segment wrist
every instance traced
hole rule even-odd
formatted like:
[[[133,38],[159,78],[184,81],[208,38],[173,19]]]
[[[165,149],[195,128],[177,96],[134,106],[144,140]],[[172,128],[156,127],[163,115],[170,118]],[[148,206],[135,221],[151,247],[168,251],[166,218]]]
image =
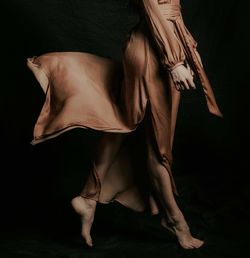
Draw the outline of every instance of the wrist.
[[[178,67],[182,65],[184,65],[184,61],[181,61],[172,66],[167,68],[170,72],[171,72],[177,68]]]

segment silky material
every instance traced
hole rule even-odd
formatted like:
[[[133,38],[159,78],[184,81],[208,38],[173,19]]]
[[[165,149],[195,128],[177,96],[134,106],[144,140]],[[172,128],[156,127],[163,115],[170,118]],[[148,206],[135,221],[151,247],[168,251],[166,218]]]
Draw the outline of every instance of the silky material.
[[[74,128],[88,128],[111,133],[132,133],[143,122],[148,133],[147,137],[154,141],[156,154],[170,176],[173,192],[178,195],[171,169],[173,161],[172,150],[174,134],[180,98],[180,92],[175,89],[170,70],[181,64],[189,64],[199,77],[206,96],[207,104],[210,112],[218,116],[222,115],[217,105],[209,82],[195,52],[197,44],[185,26],[182,18],[179,0],[173,0],[159,5],[156,0],[139,1],[141,16],[140,22],[132,29],[124,48],[122,64],[109,59],[86,53],[76,52],[54,52],[28,58],[27,63],[39,82],[46,95],[44,104],[34,128],[33,145],[46,141]],[[146,172],[138,178],[139,171],[143,171],[143,165],[139,157],[132,157],[132,150],[137,144],[136,140],[123,145],[102,182],[101,182],[94,162],[86,184],[80,195],[104,203],[108,203],[115,200],[132,209],[140,211],[150,208],[152,213],[157,213],[159,209],[153,196],[150,179],[146,184],[141,186],[142,177],[146,176]],[[138,152],[143,154],[143,150],[139,143]],[[134,159],[138,163],[135,167]]]
[[[161,34],[159,24],[163,24],[166,29],[166,21],[162,21],[162,17],[169,21],[174,25],[174,29],[177,39],[176,41],[174,36],[170,37],[172,41],[173,48],[175,49],[174,53],[176,52],[180,55],[176,57],[181,65],[185,58],[185,60],[191,67],[200,80],[203,90],[205,94],[207,105],[210,112],[216,116],[223,117],[222,113],[217,105],[215,97],[213,92],[212,87],[199,59],[196,53],[197,43],[185,25],[183,19],[181,12],[181,6],[179,0],[166,1],[158,8],[156,1],[144,0],[144,6],[147,12],[150,13],[149,18],[151,22],[154,31],[156,35]],[[174,65],[169,62],[168,55],[164,54],[162,63],[166,65],[166,67],[171,69]],[[164,50],[166,47],[166,43],[162,48]],[[160,11],[164,15],[162,16],[160,15]],[[158,19],[157,23],[153,22]]]

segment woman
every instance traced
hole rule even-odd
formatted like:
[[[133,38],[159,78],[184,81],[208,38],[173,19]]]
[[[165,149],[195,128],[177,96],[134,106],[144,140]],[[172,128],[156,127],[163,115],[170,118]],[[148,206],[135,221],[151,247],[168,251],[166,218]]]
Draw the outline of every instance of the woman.
[[[175,126],[180,97],[180,91],[195,89],[193,78],[194,74],[199,78],[204,91],[209,111],[213,114],[222,117],[221,113],[216,103],[211,86],[203,69],[199,55],[196,50],[197,44],[185,26],[181,14],[179,0],[141,0],[136,2],[140,16],[140,22],[132,29],[125,46],[123,55],[122,80],[116,80],[119,72],[119,65],[111,60],[85,53],[70,52],[50,53],[28,59],[28,65],[35,75],[46,93],[46,100],[34,129],[34,137],[32,145],[57,136],[66,131],[77,127],[88,128],[103,131],[90,174],[86,183],[79,195],[72,199],[71,203],[75,211],[80,215],[82,224],[82,235],[88,245],[93,245],[90,233],[94,217],[97,202],[108,203],[115,200],[127,207],[139,212],[149,209],[152,215],[161,213],[161,224],[176,236],[181,246],[186,249],[200,248],[204,242],[193,237],[185,219],[175,200],[174,194],[178,194],[171,170],[172,162],[172,149]],[[142,137],[130,137],[135,129]],[[146,171],[142,158],[145,149]],[[143,126],[141,131],[137,129],[139,125]]]

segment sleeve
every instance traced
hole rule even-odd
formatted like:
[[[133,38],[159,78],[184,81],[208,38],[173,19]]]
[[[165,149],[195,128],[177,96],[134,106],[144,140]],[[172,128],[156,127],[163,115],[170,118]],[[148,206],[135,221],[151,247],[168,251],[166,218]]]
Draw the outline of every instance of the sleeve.
[[[159,50],[160,55],[163,66],[169,70],[171,70],[180,65],[184,63],[185,57],[184,51],[181,44],[179,40],[176,36],[174,32],[174,27],[172,22],[166,19],[161,12],[158,5],[158,0],[142,0],[142,5],[144,10],[144,14],[149,26],[157,46]]]

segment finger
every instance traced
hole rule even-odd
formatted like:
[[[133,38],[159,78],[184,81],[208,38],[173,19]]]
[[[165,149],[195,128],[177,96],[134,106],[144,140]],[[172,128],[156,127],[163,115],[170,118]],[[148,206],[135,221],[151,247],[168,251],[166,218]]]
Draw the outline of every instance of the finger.
[[[177,83],[178,87],[179,90],[183,90],[183,86],[181,82],[182,81],[178,81]]]
[[[182,84],[184,88],[185,90],[185,88],[189,90],[189,88],[190,90],[189,85],[187,80],[184,80],[183,79]]]
[[[196,89],[196,86],[195,85],[192,77],[190,77],[189,79],[188,77],[188,82],[191,88]]]
[[[174,81],[173,80],[173,85],[176,90],[179,90],[179,87],[178,82]]]
[[[181,90],[185,90],[185,85],[184,87],[183,83],[181,83]]]
[[[177,90],[180,91],[182,90],[181,87],[180,83],[178,81],[177,86]]]
[[[179,81],[176,81],[175,83],[175,87],[179,92],[181,90],[181,86]]]

